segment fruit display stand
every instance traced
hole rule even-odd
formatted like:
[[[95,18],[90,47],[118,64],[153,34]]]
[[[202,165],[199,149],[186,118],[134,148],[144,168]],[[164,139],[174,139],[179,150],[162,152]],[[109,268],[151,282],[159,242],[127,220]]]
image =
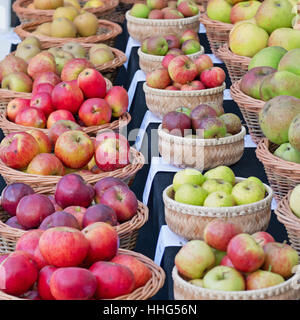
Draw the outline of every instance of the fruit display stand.
[[[129,294],[117,297],[112,300],[146,300],[152,297],[161,289],[164,284],[165,280],[165,273],[162,268],[156,265],[152,260],[147,257],[143,255],[129,250],[123,249],[119,249],[118,252],[120,254],[124,254],[129,255],[137,259],[142,262],[150,269],[152,276],[145,285],[135,290]],[[26,300],[21,298],[7,294],[0,290],[0,300]]]
[[[174,200],[174,191],[172,185],[166,188],[163,193],[163,198],[165,209],[165,217],[168,227],[175,233],[189,240],[194,239],[203,239],[203,232],[206,225],[215,218],[220,218],[233,223],[240,227],[244,233],[252,234],[259,231],[267,229],[271,215],[271,203],[273,196],[273,191],[269,186],[265,185],[267,195],[263,200],[250,204],[231,207],[220,207],[216,208],[183,204]],[[236,178],[237,182],[244,180],[243,178]]]
[[[289,204],[289,200],[291,193],[291,191],[279,202],[278,207],[275,211],[277,218],[285,227],[286,228],[291,245],[298,253],[300,256],[300,219],[294,214],[290,208]]]
[[[277,147],[277,145],[273,144],[267,139],[263,138],[258,145],[256,151],[257,158],[261,161],[264,167],[269,183],[271,187],[274,191],[274,196],[277,201],[279,201],[288,194],[288,192],[292,189],[298,184],[300,184],[300,165],[296,163],[286,161],[273,155],[273,153]]]
[[[225,83],[219,87],[201,90],[185,91],[165,90],[157,89],[149,87],[145,82],[143,85],[143,89],[145,93],[146,103],[148,108],[156,117],[161,118],[170,111],[174,111],[178,108],[182,106],[186,106],[192,109],[200,104],[206,104],[220,108],[223,104],[223,93],[226,87]]]
[[[230,88],[230,92],[231,96],[238,106],[242,113],[247,125],[250,134],[252,139],[255,143],[259,143],[259,142],[264,136],[260,127],[259,122],[259,113],[263,107],[265,103],[264,101],[255,99],[243,93],[240,88],[240,80],[233,83]]]
[[[218,49],[222,46],[227,43],[229,38],[229,34],[233,26],[232,24],[224,23],[220,21],[210,19],[205,13],[200,16],[200,21],[205,27],[208,40],[209,41],[212,52],[217,56],[218,56]]]
[[[101,20],[100,18],[99,22],[98,31],[96,35],[91,36],[87,37],[67,38],[56,38],[38,34],[34,35],[39,39],[41,43],[43,48],[50,48],[54,46],[62,45],[67,42],[91,43],[105,43],[111,46],[114,46],[114,41],[117,35],[118,35],[122,32],[122,28],[116,23],[106,20]],[[32,36],[32,32],[34,32],[38,26],[44,23],[52,21],[51,17],[50,19],[43,19],[38,21],[26,23],[20,25],[15,28],[15,31],[19,37],[23,40],[27,37]]]
[[[249,57],[241,56],[235,54],[229,49],[228,44],[224,45],[218,49],[217,55],[220,59],[224,61],[225,64],[227,69],[232,83],[233,83],[241,79],[244,74],[248,71],[248,66],[250,62],[251,59]]]
[[[174,267],[172,272],[172,276],[174,283],[174,298],[177,300],[300,300],[300,289],[294,285],[297,280],[297,275],[295,275],[289,279],[282,283],[268,288],[260,289],[256,290],[238,291],[223,291],[208,289],[196,286],[190,283],[185,280],[179,275],[176,267]]]
[[[199,28],[199,14],[191,17],[186,18],[174,19],[149,19],[137,18],[131,15],[128,10],[126,13],[127,26],[129,34],[134,40],[141,42],[147,38],[152,36],[174,34],[179,35],[185,31],[185,30],[192,29],[198,32]]]
[[[158,136],[159,138],[158,143],[159,151],[164,161],[171,164],[182,168],[189,167],[195,168],[201,171],[213,168],[222,165],[232,165],[240,160],[244,151],[244,138],[246,134],[246,130],[243,126],[240,133],[227,137],[216,139],[206,139],[182,137],[173,135],[162,129],[161,124],[158,129]]]
[[[164,56],[153,55],[142,52],[141,48],[139,48],[138,51],[139,61],[139,65],[142,71],[146,72],[147,73],[162,67],[162,61],[164,57]],[[200,55],[204,54],[204,49],[201,45],[201,50],[193,54],[187,55],[189,58],[194,59],[192,60],[197,59]]]

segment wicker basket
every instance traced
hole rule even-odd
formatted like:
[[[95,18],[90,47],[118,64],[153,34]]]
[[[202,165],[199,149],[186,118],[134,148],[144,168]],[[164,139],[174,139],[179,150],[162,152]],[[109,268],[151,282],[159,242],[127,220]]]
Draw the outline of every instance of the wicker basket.
[[[199,28],[199,14],[192,17],[185,18],[179,19],[146,19],[133,17],[127,10],[126,14],[127,26],[129,34],[132,38],[136,40],[141,42],[147,38],[152,36],[172,34],[180,35],[186,30],[191,29],[195,30],[198,34]]]
[[[168,227],[175,233],[189,240],[196,239],[203,239],[203,233],[207,224],[214,219],[219,218],[229,221],[239,226],[244,233],[252,234],[259,231],[267,229],[271,215],[271,203],[273,195],[273,191],[269,186],[265,185],[267,191],[267,195],[263,200],[250,204],[231,207],[221,207],[215,208],[183,204],[174,200],[174,191],[171,185],[166,188],[163,193],[163,199],[165,207],[165,217]],[[236,178],[237,182],[244,180],[243,178]]]
[[[27,93],[12,91],[13,90],[1,89],[0,87],[0,113],[5,112],[7,104],[12,100],[15,98],[18,98],[31,99],[31,93]]]
[[[232,98],[237,104],[242,113],[247,125],[250,134],[253,141],[258,144],[259,142],[264,136],[260,127],[259,122],[259,114],[263,107],[265,103],[265,101],[255,99],[243,93],[240,88],[240,84],[241,80],[240,80],[232,84],[230,88],[230,93]]]
[[[218,139],[202,139],[182,137],[173,135],[162,129],[161,124],[158,129],[158,145],[159,151],[164,161],[181,168],[190,167],[195,168],[201,171],[217,167],[217,166],[222,165],[229,166],[239,161],[243,154],[244,150],[244,137],[246,133],[246,129],[243,126],[241,132],[235,135]]]
[[[274,196],[277,201],[278,202],[287,195],[290,190],[300,183],[300,164],[295,163],[286,161],[273,155],[273,153],[278,146],[270,142],[267,138],[263,138],[258,145],[256,152],[257,158],[263,163],[266,174],[270,185],[274,191]]]
[[[217,55],[220,59],[224,61],[225,64],[227,69],[232,83],[233,83],[241,79],[244,74],[248,71],[248,66],[250,62],[251,58],[243,56],[240,56],[235,54],[229,49],[228,44],[224,45],[218,49]]]
[[[298,253],[300,257],[300,218],[295,215],[290,208],[289,203],[289,199],[292,191],[290,191],[279,203],[276,210],[275,211],[276,216],[277,214],[277,219],[284,225],[287,231],[289,240],[291,244],[291,245]]]
[[[297,284],[298,278],[297,274],[280,284],[272,287],[261,289],[256,290],[236,291],[221,291],[208,289],[196,286],[190,283],[185,280],[179,275],[176,267],[174,267],[172,272],[172,276],[174,284],[174,296],[175,300],[300,300],[300,292],[299,285]]]
[[[150,270],[152,274],[152,276],[149,280],[144,286],[139,288],[135,290],[131,293],[127,295],[120,296],[111,300],[146,300],[152,297],[163,287],[165,280],[165,273],[162,268],[155,264],[152,260],[145,256],[139,253],[124,249],[119,249],[117,254],[125,254],[134,257],[145,264]],[[26,300],[15,296],[9,295],[1,291],[0,292],[0,300]]]
[[[115,228],[118,234],[120,241],[120,248],[131,250],[135,248],[138,236],[139,229],[147,222],[148,218],[148,208],[142,203],[138,201],[138,206],[137,213],[132,219],[117,226]],[[18,240],[26,231],[11,227],[4,223],[11,217],[1,208],[0,215],[0,253],[8,253],[14,251],[16,243]]]
[[[140,47],[138,50],[139,59],[139,63],[140,69],[146,73],[147,75],[147,73],[162,67],[162,61],[164,57],[164,56],[153,55],[144,53],[142,51]],[[192,59],[197,59],[200,55],[204,54],[204,49],[201,45],[201,50],[196,53],[188,55],[187,56]]]
[[[161,118],[167,113],[175,110],[179,107],[185,106],[191,109],[195,108],[198,104],[207,104],[214,107],[223,108],[223,93],[226,87],[225,83],[219,87],[209,89],[188,91],[164,90],[152,88],[148,86],[145,81],[143,85],[143,89],[145,93],[146,104],[149,110],[157,117]]]
[[[205,26],[206,32],[207,37],[212,51],[215,56],[219,57],[218,54],[218,49],[228,42],[229,38],[229,34],[233,26],[232,24],[224,23],[220,21],[213,20],[208,17],[207,14],[202,14],[200,17],[200,22]]]
[[[67,38],[58,38],[35,34],[35,37],[39,39],[41,43],[43,48],[50,48],[57,45],[62,45],[67,42],[91,43],[105,43],[113,47],[115,38],[122,33],[122,28],[116,23],[106,20],[99,20],[99,26],[97,34],[92,36],[87,37]],[[14,29],[17,34],[22,40],[27,37],[32,36],[32,32],[41,24],[46,22],[50,22],[53,20],[48,18],[33,22],[22,24],[18,26]]]
[[[61,177],[61,176],[47,176],[32,174],[30,174],[7,167],[0,159],[0,172],[7,185],[16,182],[25,183],[32,187],[37,193],[41,193],[48,194],[54,193],[57,184]],[[134,178],[136,174],[143,166],[145,162],[144,156],[134,148],[130,148],[130,153],[131,163],[123,168],[108,172],[102,172],[98,174],[95,174],[83,171],[79,171],[76,173],[80,174],[87,183],[94,184],[101,179],[109,176],[119,178],[128,184],[130,184]]]

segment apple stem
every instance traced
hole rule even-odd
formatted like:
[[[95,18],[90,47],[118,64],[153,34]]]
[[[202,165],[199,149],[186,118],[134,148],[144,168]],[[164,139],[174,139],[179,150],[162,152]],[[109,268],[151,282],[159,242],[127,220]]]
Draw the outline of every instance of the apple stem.
[[[268,272],[271,272],[272,268],[272,265],[269,265]]]
[[[287,241],[285,239],[282,244],[282,248],[285,246]]]

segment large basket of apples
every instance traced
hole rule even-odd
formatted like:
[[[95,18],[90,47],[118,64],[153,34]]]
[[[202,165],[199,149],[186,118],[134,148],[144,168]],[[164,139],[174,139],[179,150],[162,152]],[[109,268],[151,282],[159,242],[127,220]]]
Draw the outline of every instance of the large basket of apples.
[[[191,167],[200,170],[209,169],[221,165],[231,165],[239,161],[243,154],[244,150],[244,138],[247,130],[242,126],[239,117],[231,113],[226,113],[218,116],[216,110],[208,105],[203,104],[198,106],[191,111],[187,108],[181,108],[176,111],[170,112],[163,117],[162,123],[158,129],[158,143],[159,151],[162,157],[166,162],[179,167]]]
[[[138,3],[134,4],[131,10],[127,11],[125,16],[127,21],[128,34],[134,39],[141,42],[149,37],[156,36],[159,34],[163,36],[169,34],[175,34],[179,35],[186,30],[191,29],[198,33],[199,27],[199,9],[197,5],[194,1],[182,1],[178,4],[174,5],[174,1],[158,0],[156,1],[152,0],[148,0],[147,3]]]
[[[206,226],[204,240],[193,240],[186,243],[175,256],[175,265],[172,273],[174,284],[174,298],[178,300],[300,300],[299,275],[299,257],[296,251],[287,244],[277,242],[268,232],[258,232],[254,234],[245,233],[239,227],[232,223],[226,222],[221,219],[215,219]]]
[[[29,185],[22,183],[13,183],[9,185],[3,190],[1,198],[0,233],[0,252],[5,253],[15,250],[16,243],[28,230],[35,229],[39,231],[48,229],[54,227],[70,227],[81,230],[90,225],[99,222],[105,222],[114,227],[118,234],[121,248],[130,250],[134,249],[137,241],[139,229],[145,224],[148,219],[148,208],[136,199],[135,195],[123,181],[117,178],[111,177],[104,178],[98,181],[93,188],[90,184],[86,184],[81,176],[76,174],[69,174],[60,179],[55,190],[54,195],[37,194]]]
[[[273,195],[272,189],[268,186],[264,184],[256,177],[242,178],[236,178],[233,172],[229,167],[223,166],[219,166],[208,171],[203,176],[199,170],[191,168],[184,169],[175,174],[172,185],[168,186],[163,193],[163,198],[165,209],[165,219],[170,229],[177,234],[187,239],[203,239],[206,225],[212,220],[217,217],[236,224],[244,233],[253,233],[267,229],[271,215],[271,203]]]
[[[166,66],[148,73],[146,77],[146,81],[143,86],[147,106],[150,111],[158,117],[161,118],[166,114],[183,106],[193,109],[200,104],[206,104],[216,109],[219,116],[224,113],[223,106],[223,94],[226,87],[225,82],[225,74],[224,70],[218,67],[214,67],[210,57],[206,55],[201,55],[194,61],[187,56],[181,55],[179,56],[171,57]]]
[[[160,68],[163,66],[166,67],[166,62],[172,57],[179,55],[186,55],[190,58],[194,60],[204,53],[204,48],[200,44],[197,32],[193,30],[187,30],[181,35],[180,39],[176,34],[171,34],[164,36],[156,36],[150,37],[143,41],[142,45],[138,50],[140,68],[147,74],[147,73]]]

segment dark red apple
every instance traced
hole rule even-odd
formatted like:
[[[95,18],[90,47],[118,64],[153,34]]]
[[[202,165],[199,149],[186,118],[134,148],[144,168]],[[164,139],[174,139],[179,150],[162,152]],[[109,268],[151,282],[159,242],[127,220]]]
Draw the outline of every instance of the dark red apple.
[[[88,208],[85,213],[83,219],[83,228],[84,228],[93,223],[98,222],[104,222],[109,224],[112,226],[116,226],[118,222],[117,220],[117,216],[114,210],[111,208],[103,204],[97,204]]]
[[[126,187],[128,187],[128,185],[120,179],[119,178],[111,177],[105,177],[97,182],[94,187],[95,191],[95,199],[94,199],[96,203],[100,203],[101,202],[101,198],[104,192],[109,188],[113,186],[122,185]]]
[[[12,216],[14,217],[9,218],[5,223],[9,226],[13,228],[24,230],[27,230],[21,225],[20,225],[18,221],[16,216]]]
[[[30,107],[34,107],[42,111],[45,115],[47,117],[54,111],[55,111],[54,107],[52,105],[52,101],[51,96],[49,93],[43,92],[39,92],[32,96],[30,104]]]
[[[67,212],[61,211],[57,211],[50,215],[45,218],[41,224],[40,223],[39,229],[44,230],[55,227],[63,227],[63,226],[77,229],[81,229],[76,218],[71,214]]]
[[[191,134],[191,119],[185,114],[180,112],[174,111],[172,111],[164,115],[162,122],[162,128],[168,130],[170,134],[181,136]]]
[[[84,213],[85,213],[87,209],[83,207],[79,206],[69,206],[64,209],[64,211],[69,213],[75,217],[79,225],[80,229],[84,228],[83,227],[83,221]]]
[[[199,125],[203,118],[208,117],[216,117],[218,116],[216,110],[210,106],[205,104],[201,104],[197,106],[196,106],[191,112],[190,116],[192,121],[192,127],[196,130],[199,126]]]
[[[59,268],[57,268],[53,266],[46,266],[40,270],[37,283],[38,292],[40,297],[44,300],[55,300],[55,299],[51,293],[50,288],[50,280],[52,276],[52,274]]]

